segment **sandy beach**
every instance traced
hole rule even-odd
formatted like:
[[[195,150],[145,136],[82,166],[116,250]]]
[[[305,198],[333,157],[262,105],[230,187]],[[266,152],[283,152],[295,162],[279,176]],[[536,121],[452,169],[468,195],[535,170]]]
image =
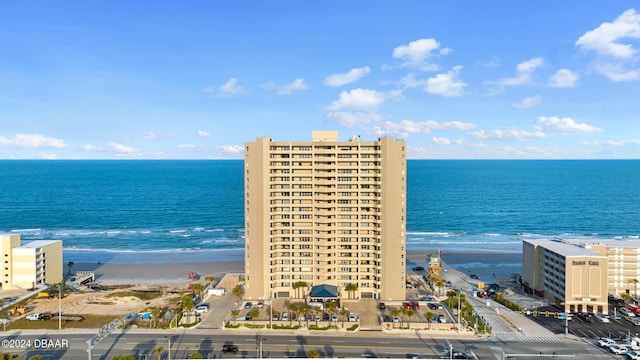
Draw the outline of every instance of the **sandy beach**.
[[[202,277],[209,276],[221,277],[225,272],[244,273],[244,261],[233,256],[233,261],[187,262],[147,263],[75,263],[71,272],[82,271],[94,271],[96,276],[96,282],[105,285],[124,285],[173,284],[189,281],[188,272],[199,273]],[[464,273],[478,275],[483,279],[493,279],[493,272],[499,278],[509,278],[512,273],[521,273],[521,261],[522,255],[518,253],[498,253],[461,251],[457,252],[448,251],[440,254],[445,267],[452,267]],[[437,251],[408,251],[407,256],[407,267],[410,269],[416,266],[426,266],[426,257]]]

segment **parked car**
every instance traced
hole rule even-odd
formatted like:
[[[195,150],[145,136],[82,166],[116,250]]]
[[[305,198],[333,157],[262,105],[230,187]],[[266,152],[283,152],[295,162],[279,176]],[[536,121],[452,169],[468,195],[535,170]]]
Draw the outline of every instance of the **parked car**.
[[[26,320],[29,321],[41,320],[40,319],[40,313],[34,313],[36,314],[31,314],[26,316]]]
[[[395,323],[400,323],[400,321],[399,317],[395,316],[392,318],[392,321]]]
[[[287,321],[289,320],[289,316],[288,312],[283,312],[282,315],[281,320],[283,321]]]
[[[615,342],[613,339],[607,338],[604,338],[597,340],[597,345],[604,348],[608,348],[611,345],[615,344]]]
[[[277,312],[274,312],[272,316],[272,320],[276,320],[275,321],[279,320],[280,316],[281,315]]]
[[[628,351],[632,350],[626,345],[622,344],[613,344],[608,347],[608,348],[610,352],[620,355],[627,351]]]
[[[231,352],[235,353],[238,352],[238,346],[234,345],[234,343],[232,342],[225,342],[222,347],[222,352]]]
[[[592,322],[592,315],[588,313],[578,313],[578,318],[586,322]]]
[[[333,322],[337,322],[338,320],[338,316],[336,314],[332,314],[331,317],[331,321]]]
[[[195,307],[194,311],[197,313],[205,313],[209,311],[209,307],[200,305],[196,307]]]
[[[383,302],[379,303],[379,309],[384,310],[386,307],[385,303],[381,303]]]
[[[623,354],[627,359],[634,360],[640,360],[640,353],[639,351],[631,350],[629,351],[623,353]]]
[[[636,316],[630,317],[632,316],[626,316],[625,319],[626,320],[632,324],[632,325],[636,326],[640,326],[640,317],[634,317]]]
[[[247,302],[245,305],[245,309],[250,309],[252,307],[252,303],[251,302]]]
[[[630,310],[626,308],[620,308],[619,311],[622,315],[629,317],[635,317],[635,314]]]
[[[246,314],[245,319],[247,321],[252,320],[252,318],[250,314]]]
[[[446,323],[447,321],[445,316],[443,315],[439,315],[438,318],[438,322],[442,323]]]
[[[411,303],[409,302],[403,302],[402,305],[405,309],[411,309]]]
[[[351,322],[357,322],[358,320],[358,315],[355,313],[349,313],[348,316],[348,321]]]
[[[411,309],[415,310],[419,310],[420,306],[418,302],[414,301],[410,303],[411,307]]]
[[[421,266],[416,266],[418,267],[414,267],[413,270],[417,272],[425,271],[425,268]]]
[[[610,320],[608,316],[602,314],[596,313],[595,316],[600,322],[605,323],[610,323]]]
[[[264,303],[261,299],[259,302],[258,300],[257,307],[258,308],[262,308],[264,304]]]
[[[428,307],[431,309],[438,309],[438,306],[436,304],[432,303],[428,303]]]

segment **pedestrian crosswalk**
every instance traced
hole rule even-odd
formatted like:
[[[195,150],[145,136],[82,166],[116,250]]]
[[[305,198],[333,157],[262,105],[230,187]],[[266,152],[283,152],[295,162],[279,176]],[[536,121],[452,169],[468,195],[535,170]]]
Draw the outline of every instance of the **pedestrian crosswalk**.
[[[499,341],[512,342],[564,342],[569,340],[563,336],[559,335],[528,335],[520,333],[506,332],[500,332],[498,333],[493,333],[492,337]]]

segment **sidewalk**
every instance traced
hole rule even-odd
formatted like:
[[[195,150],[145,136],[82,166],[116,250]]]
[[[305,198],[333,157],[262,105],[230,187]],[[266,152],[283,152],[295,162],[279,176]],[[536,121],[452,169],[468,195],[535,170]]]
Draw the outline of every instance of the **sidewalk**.
[[[469,282],[467,275],[457,270],[447,267],[447,271],[441,273],[446,281],[451,281],[452,285],[460,289],[467,294],[467,299],[474,308],[476,312],[485,322],[490,328],[492,333],[491,337],[497,338],[498,340],[509,341],[519,340],[524,341],[537,340],[560,341],[567,341],[568,339],[563,336],[556,334],[533,321],[521,315],[494,301],[490,300],[489,305],[486,304],[484,300],[471,295],[471,291],[475,289],[475,284]]]

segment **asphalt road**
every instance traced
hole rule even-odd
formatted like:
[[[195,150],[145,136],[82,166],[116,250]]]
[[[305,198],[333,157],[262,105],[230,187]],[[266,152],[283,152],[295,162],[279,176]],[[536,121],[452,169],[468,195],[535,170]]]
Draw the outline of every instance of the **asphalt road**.
[[[551,357],[555,354],[556,358],[570,358],[609,359],[613,356],[592,345],[581,341],[567,342],[507,342],[475,338],[453,340],[414,337],[406,338],[376,334],[355,334],[347,336],[310,336],[292,335],[288,336],[264,334],[260,334],[258,342],[256,334],[229,334],[218,331],[195,330],[191,332],[170,334],[165,332],[148,333],[138,332],[124,332],[110,335],[93,349],[91,359],[110,359],[116,355],[131,354],[140,359],[157,359],[157,353],[153,350],[163,346],[162,359],[168,359],[169,340],[171,343],[171,359],[182,359],[197,351],[206,358],[257,358],[261,348],[263,357],[305,357],[308,350],[317,350],[322,357],[349,357],[416,358],[437,359],[448,358],[447,353],[449,347],[459,351],[467,351],[469,355],[481,359],[502,359],[504,354],[531,354],[527,358],[538,358]],[[38,354],[45,359],[88,359],[87,340],[94,334],[78,334],[24,335],[16,333],[0,340],[4,347],[3,352],[18,354],[25,359]],[[231,340],[240,350],[236,353],[222,353],[222,344]],[[524,358],[521,356],[515,356],[511,358]],[[13,349],[7,345],[14,345]]]

